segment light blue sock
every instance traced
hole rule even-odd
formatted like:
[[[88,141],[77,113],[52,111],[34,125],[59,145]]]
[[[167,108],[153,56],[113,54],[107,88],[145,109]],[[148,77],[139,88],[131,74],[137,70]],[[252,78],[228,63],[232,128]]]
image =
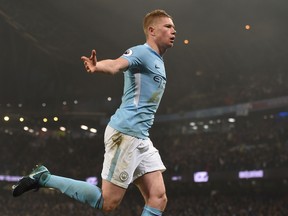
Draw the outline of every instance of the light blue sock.
[[[161,211],[158,209],[153,208],[146,205],[145,205],[142,213],[141,216],[160,216],[162,215],[162,211]]]
[[[57,189],[66,195],[79,201],[83,203],[85,203],[89,204],[92,208],[102,209],[103,201],[101,189],[96,186],[93,185],[86,182],[67,178],[44,173],[41,177],[39,183],[42,186]]]

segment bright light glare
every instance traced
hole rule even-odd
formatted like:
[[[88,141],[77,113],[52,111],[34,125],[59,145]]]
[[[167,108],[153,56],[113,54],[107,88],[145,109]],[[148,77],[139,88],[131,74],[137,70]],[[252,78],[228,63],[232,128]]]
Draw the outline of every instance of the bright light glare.
[[[61,125],[60,130],[64,132],[65,130],[66,132],[66,128],[62,126]]]
[[[251,28],[251,27],[248,23],[246,26],[245,24],[245,29],[248,30],[252,29]]]
[[[88,127],[85,125],[81,125],[81,127],[80,125],[81,129],[86,130],[88,130]]]
[[[230,118],[229,117],[228,122],[233,123],[236,121],[235,118]]]
[[[189,40],[185,39],[184,42],[184,44],[187,44],[185,45],[189,44]]]
[[[190,126],[195,126],[196,125],[195,122],[190,122],[190,124],[189,122]]]
[[[90,128],[90,132],[93,133],[97,133],[97,129],[93,128]]]

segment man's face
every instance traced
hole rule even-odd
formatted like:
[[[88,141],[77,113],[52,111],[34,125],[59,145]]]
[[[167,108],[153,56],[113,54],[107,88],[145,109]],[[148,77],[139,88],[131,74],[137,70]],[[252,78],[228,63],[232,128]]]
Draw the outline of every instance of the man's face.
[[[159,18],[158,18],[153,26],[154,26],[154,32],[155,42],[159,45],[164,48],[168,48],[173,47],[174,42],[176,33],[175,26],[171,18],[165,17],[161,17]]]

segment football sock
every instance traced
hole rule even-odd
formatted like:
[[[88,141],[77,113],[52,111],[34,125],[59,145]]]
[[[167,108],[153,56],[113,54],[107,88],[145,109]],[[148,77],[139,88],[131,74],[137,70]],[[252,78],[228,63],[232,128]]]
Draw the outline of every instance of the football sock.
[[[44,173],[40,178],[39,183],[40,185],[45,187],[57,189],[66,195],[79,201],[83,203],[85,203],[89,204],[92,208],[102,209],[103,201],[102,193],[100,188],[96,186],[83,181],[76,180],[68,178],[53,175]]]
[[[141,216],[160,216],[162,215],[162,211],[161,211],[158,209],[150,207],[146,205],[145,205],[142,213]]]

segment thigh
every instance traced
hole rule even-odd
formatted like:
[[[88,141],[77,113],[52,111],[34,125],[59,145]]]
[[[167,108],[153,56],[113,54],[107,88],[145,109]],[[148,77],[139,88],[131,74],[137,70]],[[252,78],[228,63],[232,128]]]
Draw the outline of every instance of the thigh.
[[[110,182],[103,179],[102,182],[102,194],[104,202],[103,203],[103,210],[109,212],[115,209],[121,202],[125,194],[126,191],[127,190],[114,184]]]
[[[165,207],[161,201],[163,198],[163,196],[166,200],[166,191],[162,173],[161,171],[154,171],[156,172],[147,173],[144,175],[135,180],[134,183],[136,184],[145,200],[146,205],[148,205],[155,208],[163,210]]]

